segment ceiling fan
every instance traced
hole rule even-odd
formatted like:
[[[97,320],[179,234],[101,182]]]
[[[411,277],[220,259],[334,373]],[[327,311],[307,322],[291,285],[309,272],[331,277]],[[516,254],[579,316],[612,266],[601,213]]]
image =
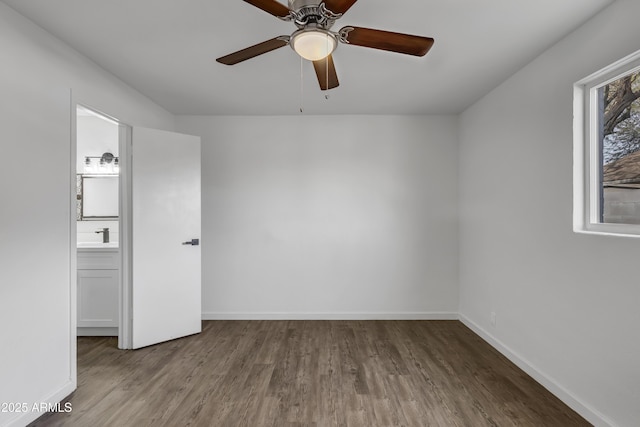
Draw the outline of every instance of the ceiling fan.
[[[357,0],[288,0],[288,8],[275,0],[243,0],[285,21],[292,21],[298,28],[290,36],[286,35],[280,36],[219,58],[218,62],[227,65],[233,65],[288,45],[303,58],[313,62],[320,88],[324,90],[336,88],[339,84],[332,56],[332,52],[337,48],[338,42],[416,56],[425,56],[435,42],[433,38],[405,34],[352,26],[345,26],[337,32],[331,31],[332,26],[354,5]]]

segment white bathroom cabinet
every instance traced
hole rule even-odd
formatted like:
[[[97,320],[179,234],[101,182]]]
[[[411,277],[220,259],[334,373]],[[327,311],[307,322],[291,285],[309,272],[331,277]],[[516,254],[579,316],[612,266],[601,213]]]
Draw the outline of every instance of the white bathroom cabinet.
[[[79,336],[118,336],[118,300],[120,270],[119,261],[119,250],[115,248],[79,248],[77,254],[77,323]]]

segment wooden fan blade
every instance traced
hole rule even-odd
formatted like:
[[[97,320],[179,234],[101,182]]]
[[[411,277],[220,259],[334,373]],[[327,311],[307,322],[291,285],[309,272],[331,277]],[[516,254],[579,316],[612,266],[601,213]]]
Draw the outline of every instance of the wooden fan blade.
[[[289,9],[285,6],[278,2],[274,0],[244,0],[244,1],[253,5],[274,16],[283,18],[289,15]]]
[[[227,65],[234,65],[238,63],[252,58],[269,52],[287,45],[288,43],[284,35],[255,45],[233,53],[216,59],[217,62]]]
[[[385,31],[358,27],[345,27],[339,31],[342,34],[346,33],[346,38],[349,44],[389,51],[417,56],[424,56],[430,49],[434,42],[433,38],[405,34]]]
[[[343,14],[353,6],[357,0],[324,0],[325,7],[332,12],[338,14]]]
[[[314,68],[318,79],[319,84],[322,90],[332,89],[340,85],[339,83],[332,55],[320,60],[313,61]]]

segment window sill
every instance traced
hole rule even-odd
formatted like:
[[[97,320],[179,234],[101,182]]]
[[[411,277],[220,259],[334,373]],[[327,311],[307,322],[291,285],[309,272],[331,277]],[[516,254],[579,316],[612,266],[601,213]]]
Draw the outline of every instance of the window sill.
[[[606,236],[614,236],[630,238],[640,238],[640,225],[626,224],[590,224],[585,228],[574,228],[574,233],[584,234]]]

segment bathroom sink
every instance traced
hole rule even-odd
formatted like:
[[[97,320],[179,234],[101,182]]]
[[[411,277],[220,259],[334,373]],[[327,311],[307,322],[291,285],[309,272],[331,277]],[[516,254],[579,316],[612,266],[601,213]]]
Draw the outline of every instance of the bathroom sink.
[[[119,246],[118,242],[111,242],[107,243],[97,242],[78,242],[77,245],[78,248],[118,248]]]

